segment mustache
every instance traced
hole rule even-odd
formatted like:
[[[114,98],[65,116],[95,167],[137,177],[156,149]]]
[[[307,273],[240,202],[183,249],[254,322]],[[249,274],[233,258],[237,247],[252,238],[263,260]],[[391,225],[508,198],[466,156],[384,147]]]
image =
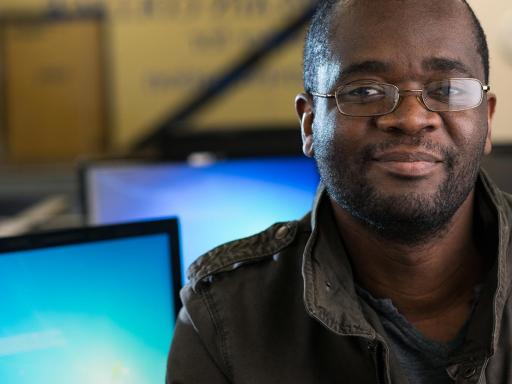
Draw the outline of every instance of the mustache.
[[[375,144],[370,144],[364,147],[361,153],[362,161],[367,162],[375,158],[376,154],[390,151],[396,148],[407,147],[416,149],[428,152],[443,160],[443,161],[449,169],[455,164],[457,157],[457,152],[453,147],[439,145],[421,137],[400,137],[402,138],[391,139]]]

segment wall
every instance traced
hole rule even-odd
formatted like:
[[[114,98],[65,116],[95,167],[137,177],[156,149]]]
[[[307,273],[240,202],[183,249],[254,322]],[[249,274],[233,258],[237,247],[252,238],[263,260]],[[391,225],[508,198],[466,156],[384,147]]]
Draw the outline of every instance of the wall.
[[[107,11],[108,17],[107,28],[109,39],[109,71],[111,103],[112,141],[116,147],[126,147],[173,111],[186,102],[210,81],[228,68],[232,63],[299,12],[308,4],[310,0],[1,0],[0,11],[47,11],[53,9],[73,11],[89,6],[103,6]],[[193,123],[198,127],[206,128],[211,127],[226,129],[255,124],[286,125],[296,124],[293,102],[295,94],[301,90],[301,64],[300,60],[303,35],[299,34],[293,43],[273,55],[263,67],[199,115]]]
[[[481,22],[487,34],[490,51],[491,61],[491,76],[490,83],[492,91],[497,94],[498,99],[497,110],[494,123],[493,132],[493,138],[496,143],[508,143],[512,142],[512,2],[509,0],[469,0]]]

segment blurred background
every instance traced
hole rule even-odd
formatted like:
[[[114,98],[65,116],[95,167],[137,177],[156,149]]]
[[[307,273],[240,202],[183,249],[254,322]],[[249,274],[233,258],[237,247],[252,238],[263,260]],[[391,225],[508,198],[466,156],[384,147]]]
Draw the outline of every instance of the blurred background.
[[[310,0],[1,0],[0,5],[0,218],[13,219],[36,202],[45,202],[28,223],[12,226],[12,219],[0,227],[0,234],[12,234],[31,229],[67,226],[82,222],[79,193],[77,166],[86,159],[101,157],[136,157],[184,160],[194,152],[213,152],[220,157],[300,153],[299,139],[293,104],[294,95],[301,90],[301,46]],[[41,219],[40,212],[50,214]]]

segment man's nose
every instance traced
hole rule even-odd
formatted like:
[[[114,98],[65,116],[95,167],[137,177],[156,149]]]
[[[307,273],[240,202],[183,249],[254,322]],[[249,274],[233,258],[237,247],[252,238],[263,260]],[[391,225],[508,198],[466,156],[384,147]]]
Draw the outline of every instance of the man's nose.
[[[427,109],[421,99],[421,95],[415,92],[404,92],[400,97],[398,105],[393,112],[379,117],[376,120],[378,128],[389,133],[401,133],[412,136],[433,131],[439,128],[442,122],[440,115]]]

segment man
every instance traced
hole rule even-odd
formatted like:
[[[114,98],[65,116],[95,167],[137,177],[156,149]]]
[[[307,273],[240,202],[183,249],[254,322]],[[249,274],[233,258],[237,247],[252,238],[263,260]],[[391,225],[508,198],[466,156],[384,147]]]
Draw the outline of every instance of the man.
[[[487,85],[489,76],[487,44],[479,23],[470,7],[463,0],[327,0],[320,3],[307,36],[304,65],[305,92],[296,97],[296,108],[301,122],[304,153],[316,159],[322,181],[311,215],[299,221],[279,224],[256,236],[219,247],[197,261],[189,271],[190,283],[182,292],[184,308],[179,317],[168,365],[168,383],[511,383],[512,323],[510,247],[511,198],[497,189],[480,168],[481,157],[491,151],[491,123],[497,101]]]

